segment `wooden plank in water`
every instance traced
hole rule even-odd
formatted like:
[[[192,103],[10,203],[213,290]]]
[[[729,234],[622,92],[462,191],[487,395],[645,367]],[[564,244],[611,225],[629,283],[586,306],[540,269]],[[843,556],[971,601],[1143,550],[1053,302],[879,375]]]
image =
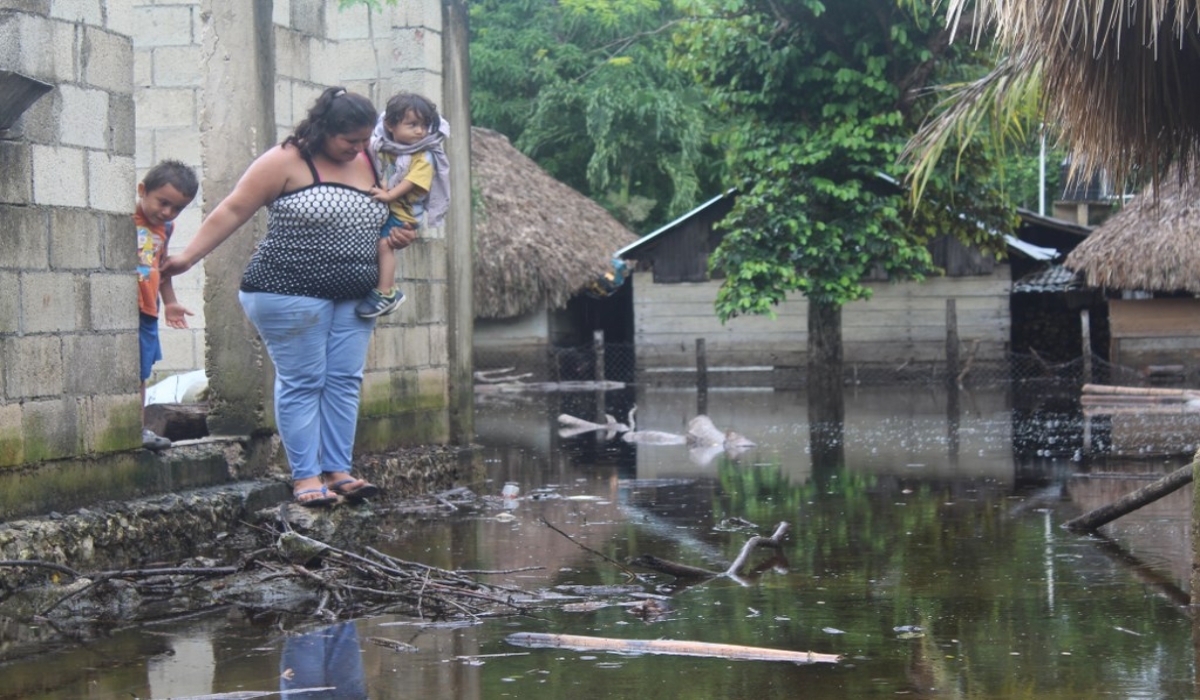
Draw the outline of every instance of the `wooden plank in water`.
[[[839,663],[841,656],[805,651],[794,651],[736,645],[677,640],[634,640],[561,634],[521,632],[509,635],[505,640],[510,644],[523,647],[544,648],[563,648],[581,651],[604,651],[628,653],[662,654],[707,657],[740,660],[785,661],[795,663]]]

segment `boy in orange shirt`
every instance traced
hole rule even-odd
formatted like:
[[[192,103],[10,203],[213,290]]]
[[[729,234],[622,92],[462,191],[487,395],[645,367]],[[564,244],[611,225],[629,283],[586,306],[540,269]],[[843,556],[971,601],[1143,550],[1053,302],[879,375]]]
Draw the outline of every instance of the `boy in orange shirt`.
[[[140,373],[143,423],[142,438],[144,447],[155,451],[171,446],[170,440],[156,434],[144,426],[144,411],[146,384],[154,363],[163,358],[158,333],[159,297],[167,325],[173,328],[188,328],[186,316],[194,314],[177,302],[170,277],[160,278],[159,267],[167,255],[168,243],[174,227],[173,221],[194,198],[198,190],[198,181],[193,170],[180,161],[166,160],[151,168],[137,187],[137,206],[133,217],[137,232]]]

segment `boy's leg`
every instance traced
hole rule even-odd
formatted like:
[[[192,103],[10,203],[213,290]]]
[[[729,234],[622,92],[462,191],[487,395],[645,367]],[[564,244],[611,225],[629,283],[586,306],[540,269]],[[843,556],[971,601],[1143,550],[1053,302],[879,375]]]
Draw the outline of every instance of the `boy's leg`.
[[[379,263],[379,280],[377,288],[381,293],[386,295],[394,290],[396,265],[395,254],[388,243],[387,238],[381,237],[377,244],[377,251]]]
[[[146,384],[151,374],[153,364],[162,359],[161,345],[158,336],[158,318],[139,312],[139,342],[140,386],[142,427],[142,443],[144,448],[155,450],[164,449],[171,446],[171,441],[145,428],[145,396]]]

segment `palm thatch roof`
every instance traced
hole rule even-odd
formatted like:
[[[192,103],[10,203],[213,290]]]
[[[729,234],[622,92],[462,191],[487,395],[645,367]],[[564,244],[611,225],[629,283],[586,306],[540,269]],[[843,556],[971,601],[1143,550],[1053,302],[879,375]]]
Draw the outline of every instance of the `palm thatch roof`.
[[[1021,101],[1032,91],[1040,101],[1041,121],[1059,127],[1084,176],[1103,168],[1120,183],[1137,166],[1144,172],[1162,173],[1174,162],[1191,169],[1200,150],[1200,91],[1196,90],[1195,76],[1200,75],[1200,1],[1191,0],[949,0],[950,25],[969,28],[977,40],[983,32],[993,32],[1003,58],[992,76],[966,89],[962,97],[986,102],[998,98]],[[971,123],[960,114],[950,118],[960,125]]]
[[[492,130],[472,127],[471,157],[475,243],[474,280],[474,311],[477,318],[506,318],[533,311],[543,304],[552,309],[565,307],[569,299],[610,269],[614,252],[635,240],[636,236],[596,203],[550,175],[510,144],[506,137]]]
[[[1157,185],[1148,188],[1095,230],[1069,254],[1065,262],[1066,267],[1082,273],[1089,287],[1128,290],[1200,293],[1200,188],[1194,179],[1181,180],[1175,173],[1162,178]]]

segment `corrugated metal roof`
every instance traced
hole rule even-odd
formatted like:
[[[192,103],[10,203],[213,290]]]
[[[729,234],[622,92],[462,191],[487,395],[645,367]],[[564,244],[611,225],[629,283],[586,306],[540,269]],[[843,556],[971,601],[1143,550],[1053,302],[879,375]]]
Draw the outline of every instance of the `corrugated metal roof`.
[[[1012,293],[1055,293],[1082,288],[1082,282],[1074,271],[1068,269],[1061,265],[1052,265],[1028,274],[1013,284]]]

